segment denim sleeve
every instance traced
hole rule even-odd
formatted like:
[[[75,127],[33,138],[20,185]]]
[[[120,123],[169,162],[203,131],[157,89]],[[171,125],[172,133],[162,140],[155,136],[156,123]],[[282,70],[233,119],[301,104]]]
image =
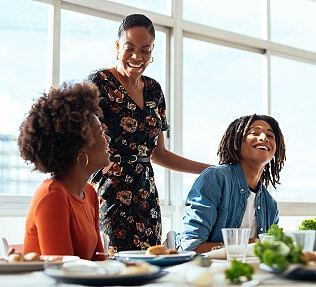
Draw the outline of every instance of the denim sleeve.
[[[186,199],[183,220],[183,231],[177,235],[177,249],[182,250],[194,250],[204,242],[208,241],[209,236],[217,219],[217,209],[220,203],[222,193],[219,175],[213,167],[210,167],[203,171],[201,175],[197,178],[190,191]]]

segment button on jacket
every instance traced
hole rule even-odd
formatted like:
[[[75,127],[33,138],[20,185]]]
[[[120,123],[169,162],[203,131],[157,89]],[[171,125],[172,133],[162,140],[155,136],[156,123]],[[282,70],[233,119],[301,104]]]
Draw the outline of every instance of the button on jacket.
[[[194,250],[204,242],[223,242],[221,230],[223,228],[240,227],[242,222],[250,192],[243,170],[240,163],[235,164],[226,164],[210,167],[204,170],[196,180],[191,189],[186,200],[183,221],[183,231],[177,235],[177,248],[180,250]],[[260,180],[258,190],[255,201],[255,206],[258,225],[258,234],[267,232],[272,224],[277,224],[279,220],[279,211],[277,203]]]

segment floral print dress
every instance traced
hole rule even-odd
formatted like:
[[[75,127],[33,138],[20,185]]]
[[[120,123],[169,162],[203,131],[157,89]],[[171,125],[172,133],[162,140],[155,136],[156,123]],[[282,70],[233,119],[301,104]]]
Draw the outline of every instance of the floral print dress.
[[[109,236],[109,245],[116,251],[146,249],[151,245],[161,244],[161,215],[158,194],[154,179],[154,172],[150,162],[135,162],[128,160],[124,162],[115,162],[105,174],[100,171],[94,177],[91,183],[97,183],[96,187],[100,198],[100,229]],[[167,130],[166,109],[164,96],[161,87],[158,82],[146,76],[142,76],[144,81],[144,109],[139,108],[129,96],[126,90],[107,68],[93,73],[87,78],[98,86],[101,98],[100,105],[104,114],[103,122],[108,127],[108,134],[111,138],[110,145],[110,152],[114,155],[119,155],[123,157],[134,155],[141,157],[149,157],[156,146],[160,132]]]

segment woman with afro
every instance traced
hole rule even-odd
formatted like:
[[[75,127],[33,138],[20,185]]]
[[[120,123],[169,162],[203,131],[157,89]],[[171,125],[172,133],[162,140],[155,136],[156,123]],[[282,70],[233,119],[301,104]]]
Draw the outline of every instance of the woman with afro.
[[[100,124],[99,117],[103,115],[99,105],[99,93],[97,87],[93,84],[88,82],[78,83],[65,83],[58,88],[51,88],[48,94],[43,94],[32,106],[25,120],[21,125],[18,141],[21,156],[27,162],[34,164],[34,169],[44,173],[48,173],[52,176],[45,180],[38,188],[32,200],[26,222],[26,226],[23,253],[35,252],[46,255],[52,254],[65,255],[74,255],[86,260],[103,260],[105,256],[98,256],[96,252],[104,252],[99,229],[99,200],[93,187],[86,182],[93,173],[109,163],[109,144],[110,138],[104,133],[105,127]]]

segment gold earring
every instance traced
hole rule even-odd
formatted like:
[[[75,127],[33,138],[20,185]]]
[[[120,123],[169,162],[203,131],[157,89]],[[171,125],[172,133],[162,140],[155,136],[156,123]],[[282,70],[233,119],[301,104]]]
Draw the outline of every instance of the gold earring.
[[[89,158],[87,154],[84,152],[80,151],[77,157],[77,162],[79,166],[85,167],[87,166],[89,162]],[[85,162],[84,164],[80,162],[80,156],[83,155],[85,156]]]

